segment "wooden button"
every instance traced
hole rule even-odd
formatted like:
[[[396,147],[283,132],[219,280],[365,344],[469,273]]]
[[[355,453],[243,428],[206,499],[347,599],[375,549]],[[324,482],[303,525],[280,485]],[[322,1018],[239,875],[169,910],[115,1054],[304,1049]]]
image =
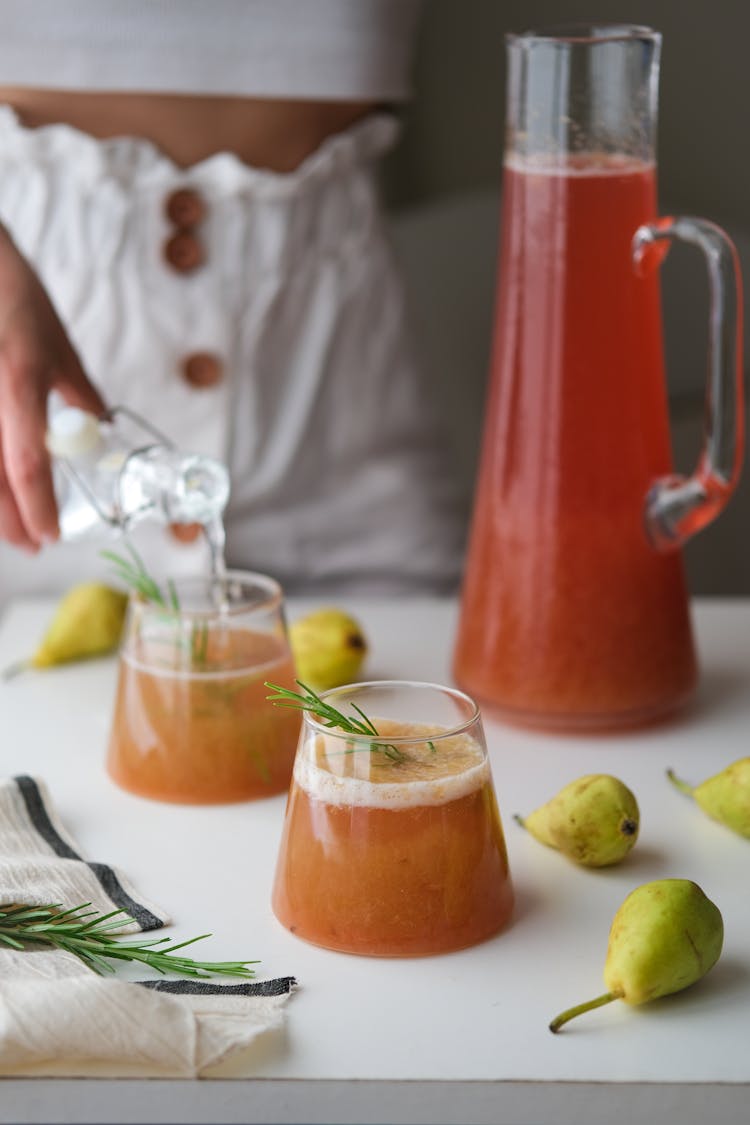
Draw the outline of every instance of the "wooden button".
[[[183,273],[191,272],[203,264],[205,257],[204,249],[199,239],[193,234],[186,231],[179,231],[164,243],[164,256],[169,265],[178,272]]]
[[[206,213],[206,204],[198,192],[192,189],[184,188],[172,192],[165,201],[165,212],[168,219],[178,228],[185,229],[194,227],[204,220]]]
[[[186,357],[182,364],[182,371],[185,381],[191,386],[197,388],[209,388],[219,383],[223,377],[223,365],[221,359],[212,353],[204,352],[196,352]]]
[[[169,531],[173,538],[179,542],[185,544],[190,544],[196,541],[202,532],[202,525],[198,523],[182,524],[174,523],[169,525]]]

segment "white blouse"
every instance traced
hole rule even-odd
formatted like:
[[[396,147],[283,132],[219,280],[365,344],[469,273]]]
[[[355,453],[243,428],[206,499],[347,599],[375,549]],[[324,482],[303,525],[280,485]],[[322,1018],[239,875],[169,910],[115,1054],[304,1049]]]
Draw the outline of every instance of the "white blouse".
[[[409,96],[411,48],[422,0],[0,0],[0,85],[75,90],[159,92],[356,101],[397,101]]]

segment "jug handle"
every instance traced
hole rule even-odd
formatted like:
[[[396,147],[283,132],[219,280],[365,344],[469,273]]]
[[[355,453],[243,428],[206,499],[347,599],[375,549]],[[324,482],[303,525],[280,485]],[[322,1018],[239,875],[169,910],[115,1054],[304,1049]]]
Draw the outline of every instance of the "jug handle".
[[[643,272],[662,261],[669,247],[657,245],[674,239],[695,245],[703,251],[707,264],[709,287],[708,377],[705,402],[703,443],[696,468],[691,476],[675,474],[656,480],[646,496],[644,517],[647,534],[653,546],[660,551],[668,551],[678,547],[717,516],[727,504],[739,478],[744,448],[744,405],[743,401],[741,277],[736,249],[723,230],[709,221],[693,217],[670,217],[639,227],[633,238],[632,250],[636,268]]]

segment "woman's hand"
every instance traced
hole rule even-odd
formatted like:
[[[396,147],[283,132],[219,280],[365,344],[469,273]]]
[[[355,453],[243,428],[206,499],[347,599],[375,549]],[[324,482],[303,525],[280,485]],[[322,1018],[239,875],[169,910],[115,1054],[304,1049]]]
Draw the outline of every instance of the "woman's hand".
[[[5,231],[0,226],[0,538],[35,553],[42,543],[58,537],[57,511],[53,489],[49,457],[45,445],[48,394],[54,388],[71,405],[100,414],[105,408],[103,400],[88,380],[72,345],[40,281]]]

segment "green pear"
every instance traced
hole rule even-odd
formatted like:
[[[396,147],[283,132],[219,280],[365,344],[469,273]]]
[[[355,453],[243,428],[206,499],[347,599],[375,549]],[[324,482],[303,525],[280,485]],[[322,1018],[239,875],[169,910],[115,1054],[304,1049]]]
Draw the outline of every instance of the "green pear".
[[[329,607],[315,611],[292,623],[289,629],[289,639],[299,680],[317,689],[322,690],[353,682],[357,677],[367,652],[367,643],[361,626],[354,618],[341,610]]]
[[[525,818],[516,816],[516,820],[541,842],[560,851],[575,862],[584,866],[597,867],[612,865],[622,860],[636,842],[639,829],[639,810],[635,796],[622,781],[608,774],[593,774],[584,776],[566,785],[556,796]]]
[[[121,592],[96,582],[87,582],[73,587],[62,598],[39,646],[29,662],[34,668],[42,668],[106,653],[117,647],[121,635],[128,598]]]
[[[39,646],[29,659],[13,664],[3,672],[3,679],[9,679],[28,668],[40,669],[111,652],[119,643],[128,602],[127,595],[100,583],[86,582],[71,588],[60,600]]]
[[[701,979],[713,966],[720,956],[723,940],[723,921],[720,911],[695,882],[683,879],[664,879],[641,885],[628,895],[614,917],[610,931],[603,978],[608,991],[595,999],[567,1010],[555,1018],[549,1026],[554,1033],[573,1017],[617,999],[633,1005],[639,1005],[683,989]]]
[[[740,835],[750,838],[750,756],[736,761],[717,774],[709,778],[694,788],[676,776],[672,770],[667,770],[667,776],[679,790],[693,797],[698,805],[712,818],[722,823]]]

